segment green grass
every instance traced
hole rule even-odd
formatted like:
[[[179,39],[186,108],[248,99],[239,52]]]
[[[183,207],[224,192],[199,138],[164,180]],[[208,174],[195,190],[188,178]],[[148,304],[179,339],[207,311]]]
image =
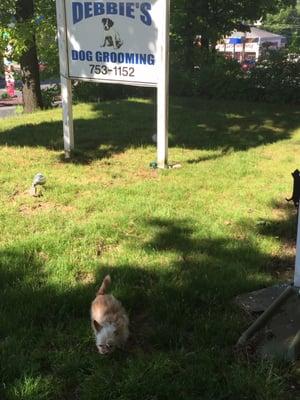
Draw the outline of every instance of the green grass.
[[[1,400],[65,399],[96,400],[102,399],[135,400],[173,399],[238,400],[242,399],[277,400],[295,398],[298,379],[297,367],[237,357],[233,345],[251,321],[234,303],[234,296],[287,279],[286,271],[294,264],[295,210],[284,199],[291,194],[292,183],[291,172],[299,166],[300,140],[300,112],[292,107],[238,103],[206,102],[193,99],[173,99],[170,108],[170,162],[183,164],[181,169],[152,170],[148,167],[157,152],[150,138],[155,131],[155,108],[149,100],[133,99],[97,104],[80,104],[74,107],[76,151],[71,163],[62,158],[62,135],[61,110],[51,110],[0,121],[0,214],[1,228],[0,251],[0,351]],[[128,310],[131,322],[131,338],[125,351],[116,352],[110,358],[101,358],[96,351],[89,323],[89,305],[104,275],[109,272],[113,278],[112,290]],[[48,179],[41,198],[32,198],[27,193],[36,172],[43,172]]]

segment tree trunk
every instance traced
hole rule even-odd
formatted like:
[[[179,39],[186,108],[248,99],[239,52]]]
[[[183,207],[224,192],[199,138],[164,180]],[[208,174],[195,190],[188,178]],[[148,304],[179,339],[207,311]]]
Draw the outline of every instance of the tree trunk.
[[[33,44],[22,54],[20,62],[22,79],[23,87],[23,92],[24,112],[32,112],[39,108],[43,108],[42,98],[40,86],[39,67],[37,58],[37,54],[35,42],[33,37]]]
[[[35,38],[33,33],[26,44],[27,46],[20,58],[20,63],[23,88],[23,92],[24,112],[32,112],[39,108],[43,108],[42,98],[40,85],[39,68]],[[33,0],[17,0],[17,5],[16,9],[17,13],[16,17],[18,22],[25,22],[33,17],[34,13],[34,7]]]

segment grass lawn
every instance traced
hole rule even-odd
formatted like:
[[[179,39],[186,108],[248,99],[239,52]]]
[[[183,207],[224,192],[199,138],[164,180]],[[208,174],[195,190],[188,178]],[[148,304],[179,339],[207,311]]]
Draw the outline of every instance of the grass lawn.
[[[204,101],[193,99],[172,99],[170,109],[170,162],[180,162],[182,169],[151,170],[148,164],[156,158],[156,149],[150,138],[155,131],[155,108],[149,100],[133,99],[97,104],[80,104],[74,107],[76,152],[71,163],[62,158],[62,135],[61,110],[51,110],[0,121],[0,214],[1,228],[0,251],[0,352],[1,400],[41,400],[45,399],[116,400],[194,399],[217,400],[285,400],[299,398],[300,377],[298,366],[274,363],[237,355],[234,346],[239,336],[251,320],[233,302],[236,295],[291,279],[294,260],[295,230],[295,209],[284,200],[291,195],[292,185],[291,172],[299,166],[300,142],[300,111],[297,107]],[[89,305],[103,277],[109,272],[112,278],[112,291],[122,302],[129,314],[131,322],[131,337],[126,349],[103,359],[96,351],[89,321]],[[32,198],[27,193],[36,172],[43,172],[48,179],[42,197]]]

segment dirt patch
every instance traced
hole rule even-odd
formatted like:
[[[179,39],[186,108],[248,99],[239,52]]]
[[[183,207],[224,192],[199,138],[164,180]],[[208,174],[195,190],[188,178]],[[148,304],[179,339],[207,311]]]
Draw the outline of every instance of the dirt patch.
[[[109,246],[106,244],[104,240],[99,240],[96,245],[96,255],[99,257],[101,257],[106,250],[107,250]]]
[[[118,243],[112,244],[106,243],[103,239],[99,239],[96,243],[96,256],[98,257],[102,257],[105,253],[110,252],[115,252],[119,251],[119,245]]]
[[[53,210],[61,212],[71,212],[75,209],[74,208],[70,206],[65,206],[49,202],[36,202],[38,203],[28,204],[21,204],[19,207],[19,212],[23,215],[35,215],[41,213],[47,213],[53,211]]]
[[[295,266],[295,262],[296,250],[294,242],[287,242],[282,245],[279,253],[274,254],[266,264],[265,266],[265,270],[270,273],[275,277],[281,282],[289,282],[293,280],[294,270]]]
[[[49,258],[48,254],[42,251],[40,251],[37,253],[37,257],[40,261],[45,262],[46,262],[50,259]]]
[[[154,169],[150,169],[150,167],[147,171],[146,169],[138,171],[135,175],[138,179],[139,178],[150,180],[155,179],[158,177],[158,171]]]
[[[90,272],[80,271],[78,271],[75,276],[76,281],[85,284],[94,284],[95,282],[95,278],[94,273]]]

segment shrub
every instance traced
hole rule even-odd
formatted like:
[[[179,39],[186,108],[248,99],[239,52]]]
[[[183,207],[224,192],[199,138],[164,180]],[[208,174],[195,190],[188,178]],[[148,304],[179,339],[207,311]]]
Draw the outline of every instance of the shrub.
[[[74,101],[98,102],[102,101],[120,99],[131,97],[149,97],[152,95],[152,91],[148,88],[138,87],[129,86],[125,85],[94,83],[90,82],[76,81],[73,87],[73,95]]]
[[[248,78],[251,83],[251,86],[258,99],[269,102],[290,103],[300,103],[300,60],[296,58],[289,58],[285,51],[272,51],[267,53],[260,59],[255,68],[250,71]]]
[[[58,85],[49,86],[49,87],[45,89],[42,89],[41,94],[42,92],[43,105],[44,109],[48,109],[53,107],[54,106],[54,102],[60,98],[60,89],[59,85]]]
[[[192,71],[187,71],[171,68],[171,93],[177,95],[192,95],[203,96],[209,98],[222,98],[227,99],[236,98],[240,98],[243,91],[247,85],[244,74],[238,62],[234,60],[227,60],[222,55],[216,54],[206,54],[203,59],[199,58],[197,63]]]
[[[171,65],[171,93],[180,96],[200,96],[208,98],[235,100],[260,101],[278,103],[300,103],[300,56],[289,57],[286,51],[266,51],[263,57],[258,61],[254,67],[247,71],[243,71],[240,64],[236,60],[226,59],[221,54],[212,54],[199,59],[193,70],[188,71],[182,68],[176,68],[175,64]]]

